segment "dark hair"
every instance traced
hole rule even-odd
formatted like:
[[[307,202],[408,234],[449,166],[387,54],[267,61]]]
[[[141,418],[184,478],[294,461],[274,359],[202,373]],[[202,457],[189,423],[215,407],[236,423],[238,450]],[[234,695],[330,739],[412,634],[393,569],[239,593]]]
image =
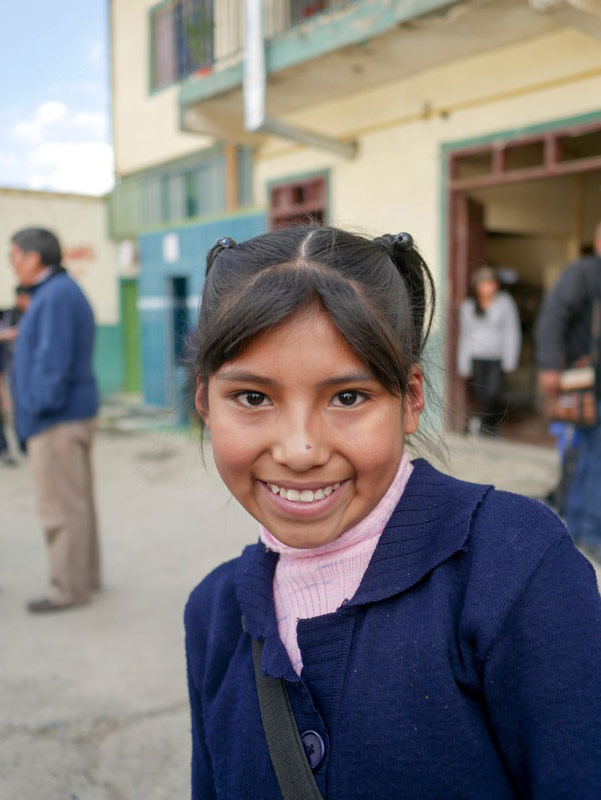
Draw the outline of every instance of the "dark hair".
[[[483,316],[486,314],[486,310],[481,304],[479,295],[477,289],[479,283],[484,280],[494,280],[500,288],[500,281],[496,270],[491,266],[487,264],[484,264],[474,271],[471,277],[471,290],[470,295],[474,302],[476,316]]]
[[[42,264],[46,266],[60,265],[62,253],[60,244],[57,238],[51,231],[41,228],[26,228],[17,232],[11,237],[11,241],[18,247],[26,253],[35,252],[39,254]]]
[[[373,240],[332,227],[312,225],[273,231],[238,244],[229,238],[220,239],[207,255],[207,275],[200,309],[195,350],[194,369],[205,383],[226,362],[235,358],[257,334],[282,322],[300,309],[318,303],[324,308],[349,344],[389,392],[402,395],[409,390],[410,369],[419,361],[432,321],[435,291],[431,273],[408,234],[381,236]]]

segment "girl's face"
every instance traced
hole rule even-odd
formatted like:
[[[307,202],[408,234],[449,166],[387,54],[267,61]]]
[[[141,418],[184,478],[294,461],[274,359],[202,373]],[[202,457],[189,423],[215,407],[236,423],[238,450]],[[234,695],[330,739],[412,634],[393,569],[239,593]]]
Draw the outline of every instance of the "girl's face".
[[[499,290],[499,283],[493,279],[486,279],[478,282],[476,289],[477,294],[481,302],[487,302],[491,301]]]
[[[393,480],[402,455],[404,436],[415,432],[423,405],[420,369],[414,368],[411,379],[412,393],[403,398],[392,396],[371,374],[322,309],[312,309],[295,315],[278,326],[257,336],[235,359],[223,365],[208,381],[208,399],[199,387],[196,404],[210,431],[215,462],[222,478],[236,499],[283,544],[300,548],[314,548],[330,542],[362,519],[376,506]]]

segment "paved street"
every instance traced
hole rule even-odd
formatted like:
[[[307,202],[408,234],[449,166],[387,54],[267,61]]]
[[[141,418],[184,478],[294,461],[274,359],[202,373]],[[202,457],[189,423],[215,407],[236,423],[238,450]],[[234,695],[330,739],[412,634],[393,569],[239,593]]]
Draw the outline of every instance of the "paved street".
[[[44,592],[46,563],[42,540],[36,523],[27,464],[0,470],[0,613],[3,634],[0,687],[0,797],[4,800],[174,800],[188,796],[189,733],[182,638],[182,611],[189,590],[216,564],[239,553],[244,544],[255,539],[256,525],[227,495],[211,467],[203,468],[199,446],[181,432],[104,432],[99,435],[96,452],[98,492],[106,578],[105,590],[86,608],[44,617],[32,617],[23,610],[26,601]],[[553,451],[507,443],[452,439],[449,469],[455,475],[534,495],[543,495],[555,481],[556,465]]]

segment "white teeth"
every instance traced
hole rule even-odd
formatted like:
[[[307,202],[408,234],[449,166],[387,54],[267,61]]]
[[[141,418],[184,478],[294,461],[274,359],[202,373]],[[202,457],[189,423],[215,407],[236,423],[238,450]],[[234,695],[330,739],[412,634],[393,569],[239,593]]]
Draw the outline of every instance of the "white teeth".
[[[331,495],[333,491],[339,488],[341,483],[337,481],[336,483],[315,491],[307,489],[301,491],[294,489],[287,489],[278,485],[273,483],[267,484],[273,494],[277,494],[291,502],[296,502],[311,503],[315,501],[320,500]]]

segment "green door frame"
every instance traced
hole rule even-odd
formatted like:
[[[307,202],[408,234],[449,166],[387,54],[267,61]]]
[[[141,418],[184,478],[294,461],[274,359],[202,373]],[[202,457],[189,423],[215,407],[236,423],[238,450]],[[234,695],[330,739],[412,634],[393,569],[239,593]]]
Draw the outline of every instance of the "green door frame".
[[[127,393],[140,393],[142,389],[142,367],[140,326],[138,313],[136,307],[135,318],[137,325],[137,338],[132,346],[126,339],[126,307],[125,298],[126,286],[133,284],[136,288],[136,299],[137,297],[138,277],[131,278],[120,278],[119,283],[121,326],[121,337],[123,352],[123,391]],[[133,365],[133,369],[127,369]]]

